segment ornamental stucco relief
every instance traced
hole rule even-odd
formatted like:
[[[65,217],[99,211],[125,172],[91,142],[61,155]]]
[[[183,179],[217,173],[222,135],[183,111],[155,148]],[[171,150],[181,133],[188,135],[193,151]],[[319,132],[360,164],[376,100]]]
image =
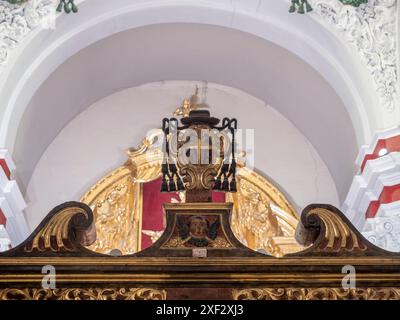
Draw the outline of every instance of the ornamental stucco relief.
[[[397,34],[396,26],[397,14],[397,0],[371,0],[356,7],[349,5],[345,5],[339,0],[308,0],[314,10],[309,13],[326,27],[334,29],[343,34],[345,41],[356,50],[366,67],[377,90],[382,105],[388,113],[395,109],[398,97]],[[50,27],[54,24],[58,0],[31,0],[19,5],[10,3],[5,0],[0,0],[0,72],[9,59],[13,49],[18,46],[29,33],[38,27]]]
[[[55,18],[55,1],[51,0],[33,0],[21,5],[16,4],[12,4],[4,0],[0,0],[0,73],[3,67],[8,61],[13,49],[17,47],[30,32],[40,26],[45,27],[51,27],[51,20]]]
[[[361,4],[359,7],[347,6],[335,0],[309,0],[313,7],[312,15],[322,22],[323,24],[332,26],[342,34],[347,42],[357,50],[362,60],[365,64],[372,79],[381,100],[381,104],[389,113],[395,109],[398,95],[397,38],[396,20],[397,20],[397,0],[371,0],[365,4]]]
[[[365,228],[364,232],[362,232],[363,236],[369,241],[375,245],[383,248],[390,251],[396,252],[400,252],[400,215],[391,215],[393,216],[378,217],[367,220],[367,224]]]

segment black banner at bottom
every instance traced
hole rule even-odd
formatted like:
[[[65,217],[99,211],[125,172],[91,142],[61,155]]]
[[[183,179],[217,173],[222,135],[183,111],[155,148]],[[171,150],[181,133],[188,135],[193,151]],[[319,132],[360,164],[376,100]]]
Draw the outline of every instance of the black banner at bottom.
[[[106,318],[117,320],[116,317],[122,317],[126,319],[172,319],[176,320],[185,319],[265,319],[286,316],[292,316],[310,319],[320,319],[328,316],[335,319],[347,318],[353,314],[358,318],[365,315],[371,316],[374,312],[381,316],[383,311],[388,315],[393,307],[393,312],[397,311],[400,304],[395,301],[244,301],[240,302],[236,301],[1,301],[0,308],[4,315],[8,310],[14,317],[21,313],[31,315],[35,318],[40,315],[45,315],[49,318],[56,319],[60,316],[64,318],[74,318],[83,313],[90,315],[91,319]]]

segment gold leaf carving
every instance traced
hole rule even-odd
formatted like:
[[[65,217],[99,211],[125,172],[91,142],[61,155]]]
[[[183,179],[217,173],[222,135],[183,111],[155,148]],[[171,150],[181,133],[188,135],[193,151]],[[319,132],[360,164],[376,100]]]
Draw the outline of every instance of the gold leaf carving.
[[[198,87],[196,87],[196,89],[193,95],[188,99],[184,99],[179,107],[175,110],[173,114],[174,116],[178,116],[187,117],[191,111],[196,110],[201,107],[202,108],[208,107],[206,104],[202,103],[203,104],[198,104]]]
[[[224,237],[217,237],[212,243],[212,247],[215,248],[231,248],[233,247],[232,244],[227,241]]]
[[[400,288],[362,288],[354,289],[332,288],[254,288],[250,289],[233,290],[233,300],[400,300]]]
[[[0,289],[0,300],[166,300],[167,294],[165,290],[161,290],[149,288],[58,288],[54,289],[32,288],[26,288],[22,289],[14,288],[8,288],[4,289]]]
[[[96,228],[97,238],[94,244],[90,248],[91,250],[103,253],[107,253],[114,249],[119,249],[125,254],[134,253],[140,249],[140,236],[137,232],[140,226],[141,221],[140,210],[140,184],[134,182],[129,171],[118,180],[109,185],[105,186],[98,196],[96,200],[91,204],[96,222]]]
[[[298,215],[280,191],[259,174],[244,167],[240,169],[237,180],[238,182],[238,192],[235,194],[227,194],[228,199],[234,203],[234,209],[232,219],[232,229],[237,238],[249,247],[255,250],[263,250],[272,255],[280,257],[286,254],[302,250],[302,246],[298,245],[294,238],[295,230],[298,223]],[[273,205],[281,210],[272,210]]]
[[[163,247],[168,248],[175,248],[186,249],[189,247],[185,246],[185,240],[181,239],[179,236],[175,236],[170,239],[167,243],[163,245]],[[233,248],[232,244],[228,242],[225,238],[221,237],[217,237],[216,239],[211,242],[211,247],[215,249],[220,249]]]
[[[345,222],[341,214],[332,211],[326,208],[317,207],[310,210],[305,209],[305,214],[302,218],[302,224],[299,224],[297,232],[298,240],[306,245],[310,242],[316,242],[312,249],[315,252],[321,251],[326,252],[334,252],[345,251],[349,252],[364,251],[368,248],[364,243],[360,242],[359,235],[349,227],[349,222]],[[312,232],[313,228],[318,239],[308,238],[302,238],[302,233]]]
[[[168,242],[163,245],[163,247],[168,248],[186,248],[185,245],[185,241],[178,236],[177,236],[170,238]]]
[[[128,160],[125,165],[115,170],[101,180],[82,197],[81,201],[89,205],[93,210],[96,223],[97,241],[89,249],[102,253],[107,253],[113,249],[119,249],[124,255],[139,251],[141,235],[141,218],[142,195],[141,184],[159,178],[161,170],[162,154],[161,149],[153,147],[158,132],[151,136],[145,139],[138,148],[128,150]],[[234,202],[234,209],[232,219],[232,228],[237,238],[252,249],[257,250],[261,249],[272,255],[278,256],[302,250],[302,247],[297,244],[294,238],[295,230],[299,220],[296,212],[281,192],[263,176],[245,167],[238,169],[238,194],[227,194],[227,202]],[[279,212],[270,210],[272,205],[280,209]],[[197,181],[208,184],[206,177]]]
[[[87,211],[84,208],[72,206],[74,207],[67,207],[55,213],[40,231],[35,236],[32,240],[25,245],[24,252],[31,252],[35,250],[42,252],[49,251],[58,252],[62,250],[68,251],[72,251],[76,248],[69,237],[69,229],[72,217],[82,214],[85,220],[89,222],[89,216]],[[84,223],[85,221],[80,221]]]

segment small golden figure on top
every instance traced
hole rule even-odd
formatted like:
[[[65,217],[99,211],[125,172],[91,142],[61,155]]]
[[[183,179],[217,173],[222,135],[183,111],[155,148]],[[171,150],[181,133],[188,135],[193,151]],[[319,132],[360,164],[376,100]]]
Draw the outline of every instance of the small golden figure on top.
[[[196,110],[200,108],[209,108],[207,107],[209,106],[204,103],[198,104],[198,93],[199,89],[197,85],[195,91],[195,93],[188,99],[184,99],[180,107],[179,107],[174,111],[173,115],[176,116],[188,117],[190,112],[194,110]]]

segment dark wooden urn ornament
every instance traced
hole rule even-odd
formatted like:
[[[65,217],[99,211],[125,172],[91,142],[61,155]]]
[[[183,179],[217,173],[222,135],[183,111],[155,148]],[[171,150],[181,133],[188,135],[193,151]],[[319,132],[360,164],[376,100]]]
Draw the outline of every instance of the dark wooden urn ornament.
[[[220,120],[210,116],[209,110],[192,110],[188,116],[181,119],[181,126],[177,118],[163,118],[162,127],[165,136],[164,147],[164,157],[162,165],[162,179],[161,192],[167,192],[186,191],[186,202],[211,202],[212,190],[228,192],[236,192],[236,170],[235,147],[235,131],[237,127],[237,119],[224,118],[220,127]]]

